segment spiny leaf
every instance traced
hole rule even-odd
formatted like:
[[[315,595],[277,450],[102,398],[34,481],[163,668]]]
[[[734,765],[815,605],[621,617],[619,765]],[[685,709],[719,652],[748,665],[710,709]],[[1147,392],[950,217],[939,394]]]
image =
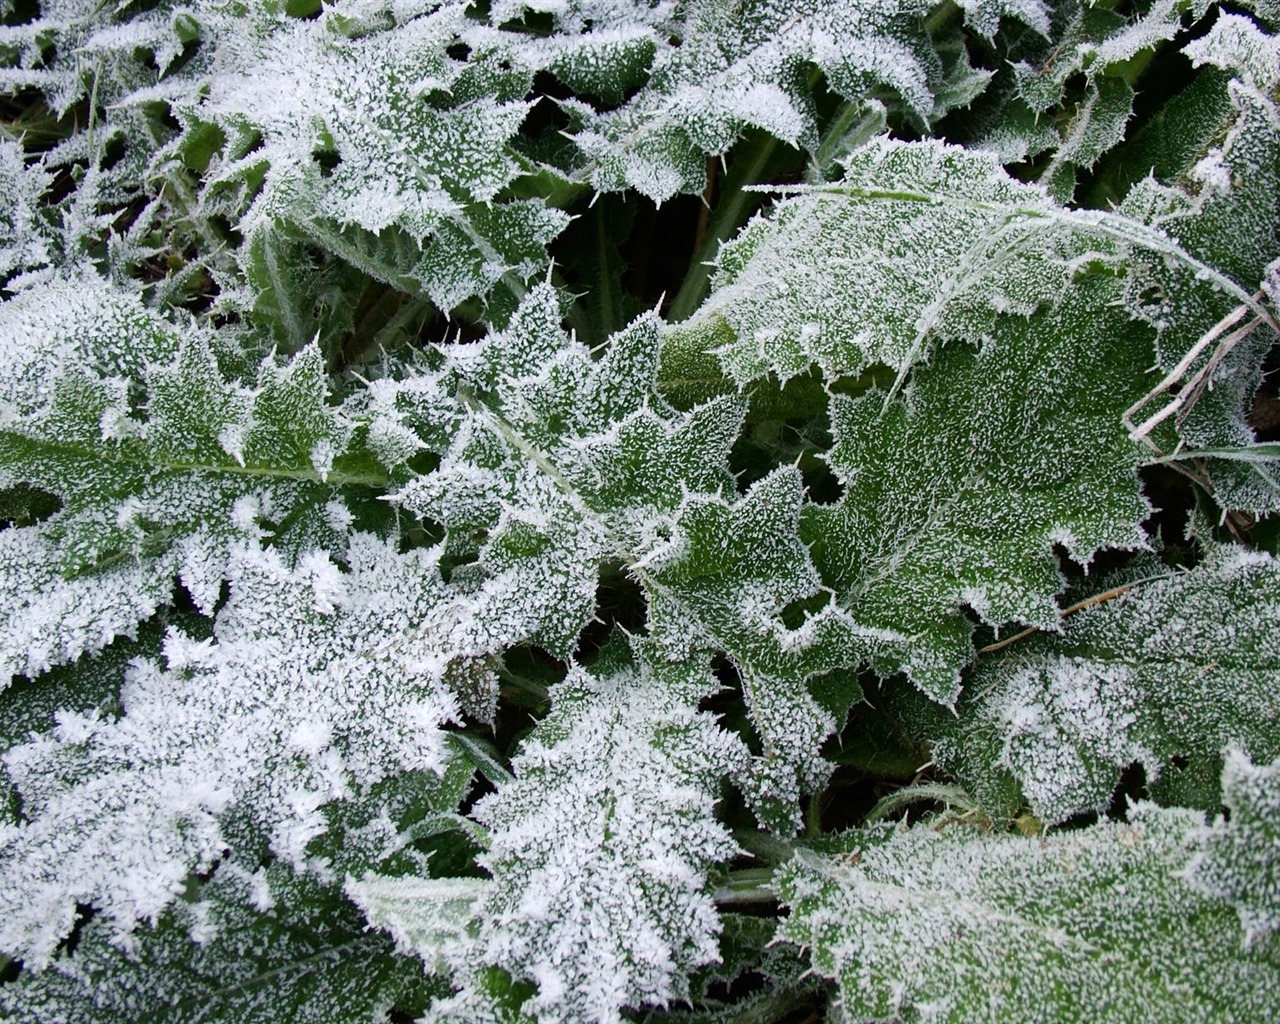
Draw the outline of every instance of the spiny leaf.
[[[692,4],[680,30],[681,46],[656,49],[648,83],[622,107],[601,114],[577,100],[565,103],[579,123],[572,137],[586,159],[590,183],[600,191],[632,188],[660,203],[678,192],[701,192],[705,185],[705,157],[725,152],[745,129],[759,128],[791,146],[818,149],[816,109],[804,78],[809,65],[819,68],[834,91],[854,104],[867,100],[879,86],[894,92],[913,118],[923,122],[946,111],[942,102],[943,64],[925,29],[926,6],[913,1],[873,4],[850,0],[835,3],[781,3],[763,0],[744,5],[709,2]],[[574,53],[557,46],[556,59],[571,73],[591,70],[597,60],[595,42],[587,35]],[[1012,4],[1013,13],[1042,26],[1045,18],[1038,3]],[[989,8],[980,19],[989,25],[995,10]]]
[[[1275,950],[1275,936],[1280,927],[1280,758],[1269,765],[1257,765],[1238,749],[1228,753],[1222,779],[1223,802],[1230,814],[1229,821],[1220,820],[1200,836],[1199,849],[1187,873],[1191,885],[1211,898],[1229,902],[1238,911],[1248,944],[1263,946],[1262,939],[1271,940],[1270,949]]]
[[[1115,307],[1113,278],[1084,272],[1058,305],[1027,318],[1001,317],[981,351],[949,344],[915,372],[903,400],[887,401],[881,393],[832,400],[833,447],[827,459],[846,487],[839,504],[807,508],[804,530],[823,578],[858,624],[898,631],[910,641],[877,664],[882,672],[902,670],[931,698],[950,705],[959,693],[959,671],[971,656],[971,623],[960,610],[965,604],[992,625],[1012,620],[1054,629],[1062,581],[1052,547],[1058,543],[1083,564],[1101,547],[1142,548],[1147,542],[1138,525],[1150,514],[1135,477],[1140,453],[1120,424],[1120,415],[1135,396],[1152,355],[1151,334]]]
[[[636,662],[623,642],[608,648],[593,672],[574,666],[564,681],[552,687],[552,711],[524,742],[513,762],[514,779],[477,803],[475,815],[489,830],[489,848],[477,859],[492,875],[491,882],[368,880],[350,886],[358,901],[376,911],[374,918],[432,965],[442,959],[450,964],[462,995],[435,1008],[427,1020],[458,1020],[459,1006],[474,1006],[486,967],[498,967],[538,989],[520,1009],[540,1022],[619,1021],[622,1006],[663,1005],[688,995],[686,973],[717,958],[718,919],[706,891],[708,868],[736,853],[736,846],[712,814],[720,779],[743,763],[746,753],[738,738],[717,728],[708,714],[695,711],[698,700],[718,688],[713,676],[698,664],[655,664],[639,642]],[[474,905],[469,923],[463,905]]]

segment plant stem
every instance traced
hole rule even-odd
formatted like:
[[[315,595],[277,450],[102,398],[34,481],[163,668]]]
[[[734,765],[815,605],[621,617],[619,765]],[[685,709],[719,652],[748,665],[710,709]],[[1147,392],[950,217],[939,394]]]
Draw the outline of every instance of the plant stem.
[[[772,888],[773,868],[747,868],[731,872],[722,878],[713,895],[714,900],[721,906],[748,904],[771,903],[777,901],[777,892]]]
[[[735,156],[720,190],[721,199],[710,216],[701,244],[695,251],[691,265],[668,311],[668,321],[675,323],[688,319],[697,309],[709,289],[711,270],[709,263],[720,247],[744,222],[749,211],[761,201],[759,194],[746,191],[746,186],[763,181],[766,170],[780,144],[772,135],[762,134],[753,141],[744,141],[744,150]]]

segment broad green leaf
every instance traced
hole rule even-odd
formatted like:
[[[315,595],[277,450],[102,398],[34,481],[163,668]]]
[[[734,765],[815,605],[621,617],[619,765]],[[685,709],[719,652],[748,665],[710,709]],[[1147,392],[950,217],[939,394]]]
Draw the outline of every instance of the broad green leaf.
[[[844,1018],[862,1021],[922,1021],[991,1024],[1028,1020],[1069,1024],[1083,1020],[1250,1022],[1268,1019],[1280,979],[1280,960],[1242,948],[1240,926],[1231,908],[1206,900],[1183,875],[1203,822],[1198,812],[1134,807],[1131,820],[1037,838],[982,834],[964,826],[885,828],[844,833],[825,856],[803,850],[780,874],[779,889],[790,912],[780,930],[784,938],[808,948],[815,972],[836,980]]]
[[[667,344],[674,349],[714,350],[726,372],[740,387],[771,372],[784,381],[818,365],[829,380],[857,374],[877,362],[895,370],[899,387],[912,367],[926,359],[939,342],[952,339],[983,343],[1002,314],[1028,315],[1060,298],[1080,269],[1094,263],[1121,268],[1139,251],[1170,265],[1180,280],[1208,281],[1241,302],[1256,287],[1253,276],[1235,280],[1205,261],[1220,253],[1189,251],[1143,221],[1152,211],[1135,206],[1130,217],[1061,208],[1041,189],[1009,178],[992,155],[937,143],[904,143],[881,139],[865,145],[848,160],[843,181],[796,189],[765,218],[758,218],[720,252],[712,295],[691,320],[668,329]],[[1165,348],[1181,357],[1194,341],[1200,309],[1188,325],[1181,324],[1182,309],[1165,307],[1160,325],[1173,327]],[[1125,300],[1154,321],[1132,293]],[[1224,295],[1209,300],[1222,307]]]
[[[950,343],[937,352],[929,365],[917,368],[901,401],[874,391],[857,398],[833,397],[831,407],[834,447],[826,458],[846,488],[840,503],[807,507],[803,532],[824,579],[857,623],[895,631],[908,640],[876,665],[883,672],[902,670],[932,699],[951,705],[960,691],[959,670],[970,660],[972,623],[962,610],[966,606],[992,625],[1014,620],[1050,629],[1057,625],[1056,595],[1064,586],[1053,547],[1061,544],[1077,562],[1087,564],[1100,547],[1143,548],[1147,542],[1139,526],[1151,511],[1135,477],[1141,454],[1120,423],[1121,413],[1137,396],[1152,355],[1151,333],[1114,305],[1113,277],[1085,270],[1056,305],[1026,318],[1002,317],[981,350]]]
[[[1198,851],[1187,873],[1190,884],[1211,898],[1228,902],[1236,908],[1248,942],[1274,950],[1276,933],[1280,931],[1280,760],[1258,766],[1237,749],[1227,755],[1222,781],[1223,802],[1231,817],[1218,821],[1199,838]],[[1259,941],[1270,940],[1269,947]]]
[[[43,974],[28,973],[0,987],[0,1011],[11,1024],[134,1024],[141,1019],[162,1024],[358,1024],[385,1019],[392,1010],[420,1010],[433,991],[415,961],[396,954],[386,936],[367,930],[358,912],[334,890],[275,865],[250,872],[231,861],[219,867],[211,880],[196,887],[193,900],[175,905],[153,924],[140,926],[121,940],[101,916],[82,926],[73,952],[61,952]]]
[[[882,363],[901,373],[928,354],[936,335],[981,339],[1001,309],[1028,313],[1060,292],[1066,276],[1069,237],[1055,217],[1055,206],[1041,190],[1006,177],[993,157],[935,143],[912,145],[876,139],[848,158],[842,183],[816,187],[778,204],[767,218],[757,218],[719,253],[712,295],[691,320],[669,330],[669,345],[713,347],[726,372],[740,386],[771,372],[786,380],[817,364],[828,379],[859,373],[867,364]]]
[[[1280,583],[1280,565],[1268,554],[1227,547],[1210,550],[1201,564],[1185,573],[1123,581],[1118,590],[1100,589],[1113,597],[1067,616],[1058,631],[1025,638],[979,660],[957,707],[958,716],[930,716],[927,730],[936,760],[999,813],[1015,813],[1020,794],[1043,822],[1056,823],[1078,813],[1106,810],[1125,768],[1140,763],[1153,794],[1163,800],[1207,808],[1218,807],[1222,752],[1231,746],[1265,761],[1280,755],[1280,650],[1275,642],[1279,612],[1272,597]]]

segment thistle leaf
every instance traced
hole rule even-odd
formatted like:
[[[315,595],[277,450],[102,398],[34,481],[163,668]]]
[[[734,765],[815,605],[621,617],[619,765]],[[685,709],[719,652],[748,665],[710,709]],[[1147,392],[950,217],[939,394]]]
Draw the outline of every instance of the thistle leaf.
[[[717,958],[718,919],[706,888],[709,867],[735,854],[737,847],[712,814],[721,778],[743,764],[746,752],[738,738],[719,729],[707,714],[695,711],[697,700],[718,688],[712,676],[699,666],[654,664],[642,652],[637,663],[620,643],[590,672],[576,667],[552,690],[552,711],[526,740],[513,762],[515,779],[478,803],[474,814],[490,831],[490,847],[478,860],[492,875],[476,917],[474,940],[437,942],[437,929],[411,924],[392,929],[399,936],[430,940],[417,950],[429,963],[441,954],[454,965],[455,983],[471,990],[484,966],[502,967],[513,979],[535,983],[538,991],[520,1009],[540,1022],[619,1021],[622,1006],[664,1005],[688,995],[687,973]],[[458,1019],[455,1004],[446,1001],[426,1019]],[[443,912],[438,899],[427,920]]]
[[[82,927],[73,953],[60,953],[46,971],[0,986],[0,1010],[12,1024],[62,1024],[90,1020],[102,1024],[130,1024],[142,1018],[162,1024],[356,1024],[384,1018],[391,1009],[425,1004],[431,991],[417,963],[395,954],[386,937],[366,930],[358,913],[333,889],[311,879],[295,877],[278,864],[251,873],[229,862],[197,889],[197,899],[175,905],[156,924],[135,930],[122,944],[106,920],[96,917]]]
[[[1270,948],[1275,949],[1275,934],[1280,931],[1280,821],[1280,760],[1258,766],[1237,749],[1227,755],[1222,780],[1223,802],[1231,815],[1228,821],[1219,820],[1201,835],[1197,852],[1187,872],[1190,885],[1211,898],[1228,902],[1237,909],[1248,945],[1262,945],[1260,939],[1272,940]]]
[[[951,705],[960,691],[959,671],[971,658],[971,623],[960,610],[964,604],[993,625],[1012,620],[1051,629],[1057,626],[1056,596],[1063,585],[1052,546],[1062,544],[1074,560],[1087,564],[1099,547],[1142,548],[1147,542],[1139,527],[1150,511],[1136,479],[1139,451],[1120,424],[1121,413],[1133,399],[1152,354],[1151,334],[1111,304],[1112,279],[1084,274],[1056,308],[1022,318],[1001,318],[988,345],[980,350],[949,344],[915,372],[904,400],[887,400],[879,393],[831,400],[834,446],[827,459],[846,487],[839,504],[807,508],[804,532],[825,582],[839,593],[842,605],[861,625],[895,630],[911,641],[876,665],[883,672],[902,670],[932,699]],[[918,453],[908,464],[901,457],[905,450]]]

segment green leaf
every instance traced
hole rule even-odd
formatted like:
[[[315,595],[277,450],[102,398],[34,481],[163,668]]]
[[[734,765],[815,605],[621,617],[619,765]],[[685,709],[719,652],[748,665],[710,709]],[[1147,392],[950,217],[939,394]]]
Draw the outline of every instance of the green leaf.
[[[1223,801],[1230,815],[1229,820],[1219,820],[1199,838],[1198,851],[1187,873],[1192,886],[1212,899],[1226,901],[1237,909],[1248,944],[1262,946],[1264,938],[1271,943],[1263,948],[1275,949],[1275,934],[1280,931],[1280,819],[1280,760],[1257,766],[1239,749],[1228,752],[1222,778]]]
[[[139,622],[148,619],[172,598],[176,568],[174,559],[156,559],[140,564],[118,565],[94,576],[65,579],[62,574],[62,552],[44,525],[0,530],[0,678],[0,691],[18,674],[34,676],[53,667],[99,651],[118,636],[133,636]]]
[[[842,182],[796,190],[799,194],[778,204],[768,218],[757,219],[720,252],[712,296],[691,320],[668,330],[669,345],[713,347],[727,374],[740,386],[771,372],[785,381],[817,364],[829,380],[858,373],[877,362],[897,371],[899,384],[913,365],[928,358],[936,339],[957,338],[979,342],[990,332],[1000,313],[1028,314],[1057,298],[1070,283],[1074,268],[1087,261],[1115,260],[1120,236],[1141,234],[1141,225],[1073,215],[1055,205],[1042,190],[1006,176],[993,156],[933,142],[910,144],[881,139],[865,145],[848,159]]]
[[[317,547],[339,552],[354,515],[369,515],[376,524],[382,513],[361,505],[387,484],[387,471],[373,455],[386,455],[386,446],[367,451],[352,439],[358,424],[328,403],[328,383],[317,348],[308,347],[283,366],[270,356],[261,363],[253,389],[225,380],[204,334],[182,340],[176,327],[144,308],[133,294],[96,279],[83,279],[20,295],[0,310],[0,343],[13,353],[0,386],[13,412],[0,426],[0,451],[9,477],[56,494],[63,508],[40,529],[59,544],[63,572],[83,572],[142,557],[144,565],[132,571],[157,580],[139,588],[142,601],[174,573],[174,560],[150,561],[172,551],[179,575],[201,608],[210,611],[216,602],[230,548],[242,541],[268,537],[292,555]],[[106,638],[121,628],[103,626]]]
[[[506,328],[477,344],[452,348],[442,378],[456,382],[465,412],[437,473],[417,478],[391,497],[400,506],[445,525],[447,547],[479,556],[452,579],[459,588],[470,587],[471,601],[459,604],[450,645],[491,651],[529,640],[566,658],[595,610],[598,571],[607,563],[627,565],[643,582],[650,566],[677,552],[680,516],[691,494],[717,493],[732,486],[725,459],[741,424],[740,404],[729,397],[677,414],[655,391],[659,340],[657,319],[648,314],[611,338],[604,358],[595,361],[586,347],[566,337],[560,324],[559,298],[548,284],[530,291]],[[475,712],[490,715],[482,698]]]
[[[1123,580],[1108,600],[1093,603],[1063,620],[1058,635],[1048,632],[1016,642],[980,660],[954,718],[937,718],[929,728],[935,759],[979,795],[996,793],[1010,775],[1038,818],[1053,824],[1081,812],[1105,810],[1127,766],[1141,764],[1153,794],[1163,800],[1207,808],[1218,806],[1222,751],[1231,746],[1268,761],[1280,754],[1280,710],[1276,706],[1274,681],[1280,660],[1275,640],[1279,611],[1270,596],[1280,583],[1280,567],[1270,555],[1228,547],[1211,549],[1198,567],[1177,575]],[[1005,798],[989,809],[1006,813],[1017,811]]]
[[[194,900],[178,904],[152,925],[138,927],[122,943],[103,918],[94,918],[81,928],[73,953],[61,953],[42,974],[26,973],[0,987],[0,1009],[11,1024],[50,1024],[89,1020],[99,1024],[133,1024],[141,1018],[161,1024],[358,1024],[385,1018],[392,1009],[419,1010],[432,991],[416,962],[395,953],[387,937],[367,930],[358,912],[334,890],[275,865],[250,873],[233,862],[220,866],[212,880],[196,887]]]
[[[170,630],[163,644],[164,663],[138,658],[125,668],[119,718],[64,711],[54,728],[8,750],[4,764],[22,799],[23,822],[0,830],[0,947],[39,970],[76,923],[77,904],[93,905],[119,935],[164,911],[189,872],[207,870],[229,850],[260,857],[266,845],[299,870],[366,869],[415,841],[409,825],[426,810],[453,811],[472,771],[450,772],[455,755],[440,728],[460,715],[443,679],[453,657],[448,651],[431,657],[422,638],[447,595],[436,564],[440,549],[399,554],[377,537],[356,533],[348,546],[346,574],[318,551],[291,570],[272,552],[250,547],[239,550],[230,564],[231,597],[218,614],[213,640]],[[330,828],[347,830],[347,841],[338,855],[311,844]],[[377,788],[388,779],[416,771],[419,784],[402,793]],[[326,814],[323,807],[333,801],[358,801],[358,810]],[[413,624],[400,640],[387,636],[387,623]]]
[[[837,982],[843,1011],[851,1019],[870,1021],[929,1021],[975,1024],[1026,1021],[1029,1006],[1045,1024],[1086,1020],[1244,1022],[1262,1020],[1272,1011],[1280,966],[1274,958],[1242,949],[1239,925],[1230,909],[1207,901],[1182,875],[1202,823],[1199,813],[1143,806],[1133,809],[1133,820],[1037,838],[981,834],[963,826],[886,828],[845,833],[826,856],[803,851],[781,871],[778,884],[790,912],[780,930],[784,938],[809,948],[814,971]]]
[[[926,6],[909,0],[874,5],[856,1],[792,3],[762,0],[744,5],[715,2],[693,3],[678,30],[680,45],[657,48],[648,82],[621,107],[601,113],[579,100],[564,104],[578,121],[573,138],[586,162],[585,172],[594,188],[604,191],[632,188],[660,204],[678,192],[699,193],[706,187],[706,156],[724,154],[746,129],[759,129],[792,146],[818,150],[817,113],[807,76],[810,66],[820,70],[833,92],[857,105],[884,91],[894,96],[917,124],[945,113],[943,63],[925,29]],[[572,52],[556,46],[558,68],[592,68],[596,48],[587,34]],[[1045,24],[1039,3],[1000,5],[1036,25]],[[978,17],[988,29],[998,16],[993,6]]]
[[[862,626],[894,630],[909,640],[876,664],[881,673],[902,670],[932,699],[951,705],[960,692],[960,670],[973,655],[966,606],[994,625],[1013,620],[1050,629],[1057,625],[1056,596],[1063,584],[1053,547],[1061,544],[1075,561],[1087,564],[1100,547],[1141,548],[1148,542],[1139,527],[1151,510],[1135,478],[1140,453],[1119,422],[1123,411],[1135,397],[1152,352],[1151,334],[1114,305],[1114,278],[1086,271],[1056,305],[1024,319],[1004,316],[980,351],[951,343],[915,371],[903,400],[887,400],[877,391],[855,398],[833,397],[831,409],[834,446],[827,458],[846,488],[838,505],[808,507],[803,530],[825,582],[838,592],[841,605]]]
[[[358,902],[430,964],[447,961],[463,994],[428,1013],[428,1020],[457,1019],[458,1005],[472,1005],[490,966],[538,986],[521,1010],[541,1021],[617,1020],[621,1006],[663,1005],[688,996],[687,972],[717,958],[718,919],[707,891],[707,870],[738,851],[728,832],[712,815],[722,777],[744,764],[746,752],[736,737],[719,729],[696,702],[719,688],[713,676],[698,663],[656,663],[638,640],[635,660],[624,642],[609,646],[591,672],[574,665],[565,680],[551,687],[552,710],[523,743],[513,762],[514,779],[477,803],[474,816],[489,829],[489,849],[477,859],[492,880],[368,880],[348,885]]]
[[[849,668],[902,642],[894,627],[861,627],[828,600],[799,532],[803,495],[799,474],[781,468],[760,481],[735,503],[714,497],[687,502],[678,523],[674,557],[653,566],[648,622],[656,641],[675,659],[700,651],[725,651],[741,677],[745,702],[764,749],[738,781],[759,817],[771,828],[794,832],[799,825],[799,795],[821,789],[832,768],[819,752],[824,740],[841,725],[835,712],[811,693],[807,682],[816,675]],[[848,673],[840,681],[839,716],[862,695],[856,680]],[[792,628],[782,617],[788,606],[804,609],[800,622]]]
[[[482,921],[481,909],[493,885],[489,880],[474,878],[444,878],[398,877],[370,874],[358,880],[349,876],[343,890],[362,909],[370,925],[390,933],[399,949],[408,954],[418,953],[428,973],[443,976],[448,970],[446,951],[452,953],[477,935]]]

